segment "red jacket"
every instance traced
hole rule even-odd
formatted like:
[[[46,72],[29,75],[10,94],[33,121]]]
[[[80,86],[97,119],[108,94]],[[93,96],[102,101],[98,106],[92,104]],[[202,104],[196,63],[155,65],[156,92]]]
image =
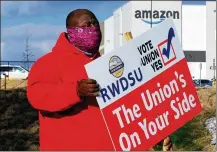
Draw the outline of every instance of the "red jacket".
[[[114,150],[114,149],[101,113],[95,98],[87,98],[82,101],[77,95],[76,89],[77,81],[83,79],[87,79],[87,75],[84,66],[85,65],[93,60],[83,54],[70,44],[66,38],[64,33],[62,32],[51,52],[37,60],[31,69],[29,74],[27,88],[27,96],[30,103],[33,107],[39,111],[40,135],[40,150]]]

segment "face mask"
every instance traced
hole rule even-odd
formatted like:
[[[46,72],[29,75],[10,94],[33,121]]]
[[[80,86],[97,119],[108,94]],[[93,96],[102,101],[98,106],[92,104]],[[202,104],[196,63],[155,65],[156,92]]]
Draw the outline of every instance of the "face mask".
[[[80,50],[80,51],[89,56],[93,56],[98,50],[100,45],[101,39],[101,34],[100,27],[98,26],[93,26],[91,27],[73,27],[67,28],[68,37],[71,44]]]

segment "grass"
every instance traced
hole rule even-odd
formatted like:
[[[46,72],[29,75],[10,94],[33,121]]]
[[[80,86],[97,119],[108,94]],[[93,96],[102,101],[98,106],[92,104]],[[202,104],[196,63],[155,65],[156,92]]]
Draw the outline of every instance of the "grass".
[[[30,150],[39,150],[39,138],[38,113],[31,107],[27,101],[25,89],[18,89],[14,90],[7,90],[7,93],[1,90],[0,95],[0,142],[0,151],[7,150],[23,150],[21,151]],[[178,151],[216,151],[214,146],[210,145],[211,136],[205,128],[204,123],[206,119],[212,117],[216,115],[216,93],[214,88],[198,88],[198,93],[203,109],[203,110],[198,116],[175,132],[171,136],[173,144],[173,150]],[[162,150],[162,147],[156,146],[155,145],[154,150]]]
[[[39,133],[38,120],[38,115],[37,111],[33,110],[27,101],[26,94],[24,89],[18,89],[14,91],[9,90],[6,92],[1,91],[0,96],[0,105],[1,103],[0,110],[0,129],[1,127],[0,134],[0,149],[1,151],[6,150],[4,151],[23,150],[21,151],[28,150],[38,150],[39,142],[39,136],[38,131]]]
[[[172,135],[171,137],[175,147],[173,148],[180,151],[199,151],[210,150],[208,151],[214,150],[215,147],[210,145],[209,147],[209,145],[211,138],[211,136],[208,131],[204,129],[204,124],[205,120],[209,118],[214,116],[216,114],[213,112],[209,112],[201,114],[199,116],[195,118],[177,131],[173,134]]]
[[[205,127],[204,124],[207,119],[211,117],[215,117],[216,115],[216,108],[215,104],[216,100],[216,90],[213,88],[199,88],[197,91],[203,108],[202,112],[200,114],[185,125],[171,135],[171,137],[173,145],[173,149],[176,151],[216,151],[216,147],[211,145],[210,144],[211,136],[208,131]],[[161,147],[157,146],[154,146],[155,150],[161,150]]]

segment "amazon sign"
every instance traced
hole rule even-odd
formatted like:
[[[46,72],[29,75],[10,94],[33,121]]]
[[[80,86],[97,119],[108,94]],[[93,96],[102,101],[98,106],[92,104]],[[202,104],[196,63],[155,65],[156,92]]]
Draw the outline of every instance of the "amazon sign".
[[[177,29],[177,36],[181,42],[182,45],[182,30],[181,26],[182,22],[182,1],[136,1],[132,3],[132,11],[131,13],[132,21],[131,25],[132,29],[132,33],[133,37],[137,37],[138,36],[150,29],[161,24],[165,19],[169,18],[173,19],[173,21]]]
[[[167,10],[169,11],[163,10],[136,10],[135,13],[135,18],[140,19],[146,23],[149,24],[158,24],[160,23],[167,18],[172,17],[174,19],[179,19],[180,17],[180,12],[178,11],[173,11]]]

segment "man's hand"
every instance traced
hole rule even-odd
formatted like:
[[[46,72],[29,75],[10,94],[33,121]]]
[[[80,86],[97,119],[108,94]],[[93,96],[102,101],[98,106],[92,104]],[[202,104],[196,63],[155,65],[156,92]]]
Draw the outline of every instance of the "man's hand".
[[[96,81],[97,80],[89,79],[84,79],[86,80],[82,80],[78,82],[77,91],[79,96],[98,96],[99,94],[99,86]]]

